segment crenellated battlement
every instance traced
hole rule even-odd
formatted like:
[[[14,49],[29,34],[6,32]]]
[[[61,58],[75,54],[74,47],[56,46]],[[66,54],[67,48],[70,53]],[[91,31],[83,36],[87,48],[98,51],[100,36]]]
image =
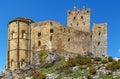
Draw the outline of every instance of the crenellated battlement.
[[[77,9],[73,9],[72,11],[68,10],[68,15],[71,15],[78,14],[78,15],[82,13],[83,14],[89,14],[90,12],[90,8],[86,9],[81,9],[83,10]]]

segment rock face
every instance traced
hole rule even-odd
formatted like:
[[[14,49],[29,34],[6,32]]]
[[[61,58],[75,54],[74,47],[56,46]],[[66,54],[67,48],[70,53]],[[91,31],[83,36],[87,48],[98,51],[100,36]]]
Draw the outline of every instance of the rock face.
[[[53,62],[59,61],[59,57],[57,53],[53,52],[49,53],[48,54],[48,55],[45,61],[46,63],[50,64],[51,63],[55,63]]]
[[[112,72],[108,70],[107,71],[105,67],[101,67],[101,68],[97,70],[97,74],[100,75],[112,75]]]
[[[47,74],[46,77],[46,79],[56,79],[58,75],[54,73],[50,73],[52,74]]]

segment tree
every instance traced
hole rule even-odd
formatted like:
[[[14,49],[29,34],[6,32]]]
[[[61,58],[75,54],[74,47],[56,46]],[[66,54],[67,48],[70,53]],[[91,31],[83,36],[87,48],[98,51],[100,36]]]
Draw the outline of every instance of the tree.
[[[113,61],[112,57],[108,57],[108,62],[112,62]]]

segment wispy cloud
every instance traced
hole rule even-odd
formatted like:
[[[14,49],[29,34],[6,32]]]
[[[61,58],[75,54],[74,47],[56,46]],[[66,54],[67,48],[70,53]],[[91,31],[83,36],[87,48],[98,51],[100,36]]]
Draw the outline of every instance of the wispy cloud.
[[[112,58],[117,61],[120,59],[120,58],[116,57]]]

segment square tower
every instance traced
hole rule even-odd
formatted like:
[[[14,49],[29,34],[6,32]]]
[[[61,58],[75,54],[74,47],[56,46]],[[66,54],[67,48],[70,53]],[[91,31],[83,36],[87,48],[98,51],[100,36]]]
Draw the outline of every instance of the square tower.
[[[82,11],[81,9],[81,11],[75,8],[74,9],[73,11],[68,11],[67,24],[68,27],[71,27],[77,30],[86,32],[90,32],[90,9],[86,9],[85,11],[84,7]]]

